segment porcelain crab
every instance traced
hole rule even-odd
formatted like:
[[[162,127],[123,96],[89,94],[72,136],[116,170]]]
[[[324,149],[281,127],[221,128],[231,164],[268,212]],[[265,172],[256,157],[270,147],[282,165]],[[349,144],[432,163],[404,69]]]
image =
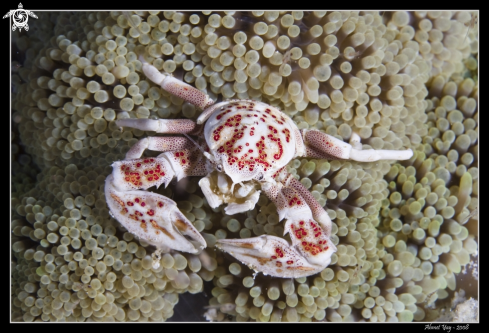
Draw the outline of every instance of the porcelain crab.
[[[215,245],[255,270],[275,277],[301,277],[318,273],[328,265],[336,248],[330,239],[332,223],[327,213],[306,188],[286,170],[285,166],[295,157],[309,157],[323,159],[349,159],[366,162],[384,159],[406,160],[412,156],[412,150],[395,151],[387,150],[361,150],[359,135],[353,134],[349,144],[316,130],[299,130],[291,119],[275,107],[252,100],[231,100],[215,103],[203,92],[167,74],[163,74],[140,57],[144,74],[149,79],[171,94],[175,95],[203,110],[196,122],[186,119],[171,120],[121,119],[116,121],[118,126],[169,134],[183,134],[184,136],[149,137],[140,140],[127,152],[125,160],[113,163],[113,173],[106,178],[105,189],[106,199],[112,215],[133,234],[160,249],[167,247],[191,253],[197,253],[207,245],[204,239],[171,199],[145,190],[153,186],[168,185],[173,177],[204,176],[199,183],[209,205],[214,208],[223,203],[229,203],[225,210],[228,215],[253,209],[261,191],[276,205],[280,220],[285,219],[284,234],[289,233],[292,244],[279,237],[268,235],[245,239],[219,239]],[[146,149],[163,152],[159,156],[152,158],[140,158]],[[158,249],[154,261],[155,267],[159,265]],[[209,175],[217,173],[217,178]]]

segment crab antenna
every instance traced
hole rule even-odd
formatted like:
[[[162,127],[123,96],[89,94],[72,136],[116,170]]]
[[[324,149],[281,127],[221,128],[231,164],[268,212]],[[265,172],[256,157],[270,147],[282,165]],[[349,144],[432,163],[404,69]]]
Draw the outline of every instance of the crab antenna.
[[[203,148],[193,139],[188,135],[185,133],[181,133],[184,135],[202,152],[205,157],[211,161],[211,162],[216,163],[216,161],[212,155],[211,155],[207,152],[205,152]]]
[[[197,143],[197,142],[188,135],[185,133],[181,133],[185,136],[202,152],[204,154],[205,152],[202,147],[198,144]]]

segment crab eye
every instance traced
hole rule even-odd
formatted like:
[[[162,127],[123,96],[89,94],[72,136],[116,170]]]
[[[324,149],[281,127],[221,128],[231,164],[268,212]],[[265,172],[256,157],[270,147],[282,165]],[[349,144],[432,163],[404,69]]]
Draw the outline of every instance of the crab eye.
[[[222,168],[223,169],[221,164],[217,164],[219,165],[216,165],[216,169],[220,172],[222,172]]]
[[[257,174],[256,178],[258,181],[262,181],[264,177],[263,173],[258,173],[260,174]]]

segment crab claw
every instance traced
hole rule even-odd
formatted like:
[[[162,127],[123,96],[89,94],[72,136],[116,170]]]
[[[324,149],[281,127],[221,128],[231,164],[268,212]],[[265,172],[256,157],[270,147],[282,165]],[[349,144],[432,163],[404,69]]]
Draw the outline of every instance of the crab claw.
[[[277,207],[279,219],[285,218],[284,235],[289,233],[292,244],[283,239],[269,235],[245,239],[222,239],[217,241],[216,246],[222,250],[227,252],[253,269],[272,276],[287,278],[309,276],[321,271],[331,263],[331,256],[338,250],[330,238],[331,222],[328,217],[327,221],[317,221],[324,216],[318,212],[318,207],[322,209],[316,201],[312,198],[305,199],[300,193],[304,190],[295,183],[290,175],[283,178],[285,184],[279,183],[275,184],[267,183],[262,185],[263,192],[274,202]],[[316,213],[312,212],[312,207]]]
[[[166,197],[156,193],[139,191],[134,190],[124,191],[117,190],[114,184],[114,178],[112,174],[107,177],[105,184],[105,192],[106,200],[112,216],[116,219],[131,233],[151,244],[159,248],[168,247],[175,250],[191,253],[197,253],[207,246],[204,239],[187,218],[179,210],[174,201]]]
[[[321,265],[318,266],[307,261],[299,251],[285,240],[271,235],[264,235],[262,236],[245,239],[221,239],[217,241],[216,246],[220,249],[230,254],[255,271],[259,271],[266,275],[286,278],[290,277],[294,278],[312,275],[321,271],[330,263],[330,258]]]
[[[175,174],[170,164],[163,154],[154,158],[145,158],[129,160],[117,161],[112,164],[113,170],[114,181],[119,190],[125,190],[146,189],[153,186],[159,187],[162,183],[166,187],[173,178]]]

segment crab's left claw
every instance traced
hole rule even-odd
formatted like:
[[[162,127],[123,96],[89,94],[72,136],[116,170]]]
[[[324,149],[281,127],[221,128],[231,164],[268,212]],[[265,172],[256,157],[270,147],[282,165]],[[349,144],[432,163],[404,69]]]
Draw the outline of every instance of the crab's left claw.
[[[197,253],[207,246],[205,240],[188,219],[180,211],[177,207],[174,201],[162,195],[156,193],[139,191],[135,190],[123,191],[118,190],[115,184],[113,175],[112,174],[107,177],[105,184],[105,194],[108,206],[112,215],[131,233],[160,249],[167,247],[176,250],[191,253]]]

